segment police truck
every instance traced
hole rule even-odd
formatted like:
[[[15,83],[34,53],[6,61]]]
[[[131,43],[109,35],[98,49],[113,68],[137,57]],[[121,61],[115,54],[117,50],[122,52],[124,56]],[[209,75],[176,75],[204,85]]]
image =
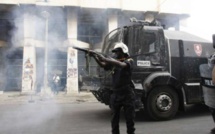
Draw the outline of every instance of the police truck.
[[[179,110],[185,110],[187,104],[204,104],[203,93],[200,84],[201,79],[199,69],[199,64],[207,64],[207,60],[214,50],[211,42],[191,34],[180,31],[173,31],[165,30],[159,26],[152,26],[145,23],[135,23],[131,25],[118,28],[110,32],[105,38],[102,47],[102,53],[106,55],[111,55],[115,42],[122,42],[128,46],[130,55],[134,62],[134,67],[132,77],[132,81],[135,86],[136,103],[135,105],[137,110],[144,109],[153,120],[167,120],[173,118]],[[100,83],[99,88],[92,88],[91,91],[98,101],[107,105],[109,105],[110,96],[112,92],[111,77],[111,72],[106,71],[99,67],[97,69],[97,78]]]

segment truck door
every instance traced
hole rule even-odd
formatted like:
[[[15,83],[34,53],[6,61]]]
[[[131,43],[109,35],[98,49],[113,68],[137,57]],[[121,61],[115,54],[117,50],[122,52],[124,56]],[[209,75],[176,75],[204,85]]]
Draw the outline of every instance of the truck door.
[[[201,43],[197,42],[185,41],[179,40],[180,61],[180,68],[181,66],[180,73],[180,77],[179,77],[182,83],[184,83],[184,87],[186,95],[187,103],[198,103],[202,101],[203,101],[203,96],[202,91],[200,87],[200,78],[199,65],[203,63],[207,63],[207,52],[202,50],[210,50],[211,44]],[[196,52],[195,48],[197,44],[199,48],[200,46],[201,48],[201,54]],[[205,48],[209,47],[208,48],[208,49]]]

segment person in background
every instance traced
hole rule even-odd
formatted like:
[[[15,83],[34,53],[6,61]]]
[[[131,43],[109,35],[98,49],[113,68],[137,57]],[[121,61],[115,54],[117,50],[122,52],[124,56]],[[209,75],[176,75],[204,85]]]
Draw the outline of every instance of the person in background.
[[[53,77],[53,92],[54,94],[58,94],[59,92],[59,88],[61,83],[61,79],[60,78],[58,74],[57,76],[56,72]]]
[[[133,90],[134,86],[131,80],[133,65],[133,60],[129,55],[127,46],[122,42],[117,42],[119,43],[116,43],[113,50],[111,51],[115,54],[114,58],[107,58],[102,55],[97,55],[92,53],[91,56],[93,56],[97,63],[106,70],[111,70],[112,72],[112,85],[113,93],[110,98],[110,106],[112,113],[112,118],[111,122],[112,130],[112,134],[120,134],[119,126],[120,114],[121,109],[123,108],[126,121],[127,129],[127,133],[130,134],[134,134],[135,132],[135,126],[134,128],[135,123],[134,121],[135,115],[135,95]]]

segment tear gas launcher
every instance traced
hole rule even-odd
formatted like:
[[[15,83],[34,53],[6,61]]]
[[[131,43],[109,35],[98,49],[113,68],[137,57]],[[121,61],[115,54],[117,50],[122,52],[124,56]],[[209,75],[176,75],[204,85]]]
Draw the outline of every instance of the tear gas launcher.
[[[84,52],[87,54],[93,54],[99,56],[103,55],[103,54],[98,52],[92,51],[91,51],[88,49],[77,47],[78,46],[73,46],[74,49]]]
[[[86,54],[85,59],[86,57],[86,70],[89,74],[89,69],[90,59],[90,55],[104,56],[103,55],[103,54],[96,52],[91,50],[78,47],[77,46],[73,46],[74,49],[84,52]]]

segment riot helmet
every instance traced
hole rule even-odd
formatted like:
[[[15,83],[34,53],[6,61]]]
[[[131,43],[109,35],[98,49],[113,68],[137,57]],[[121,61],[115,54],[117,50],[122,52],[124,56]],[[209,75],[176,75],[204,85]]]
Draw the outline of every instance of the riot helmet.
[[[129,55],[128,51],[128,47],[122,42],[119,42],[115,43],[114,49],[111,51],[114,52],[119,51],[121,49],[123,53]]]

